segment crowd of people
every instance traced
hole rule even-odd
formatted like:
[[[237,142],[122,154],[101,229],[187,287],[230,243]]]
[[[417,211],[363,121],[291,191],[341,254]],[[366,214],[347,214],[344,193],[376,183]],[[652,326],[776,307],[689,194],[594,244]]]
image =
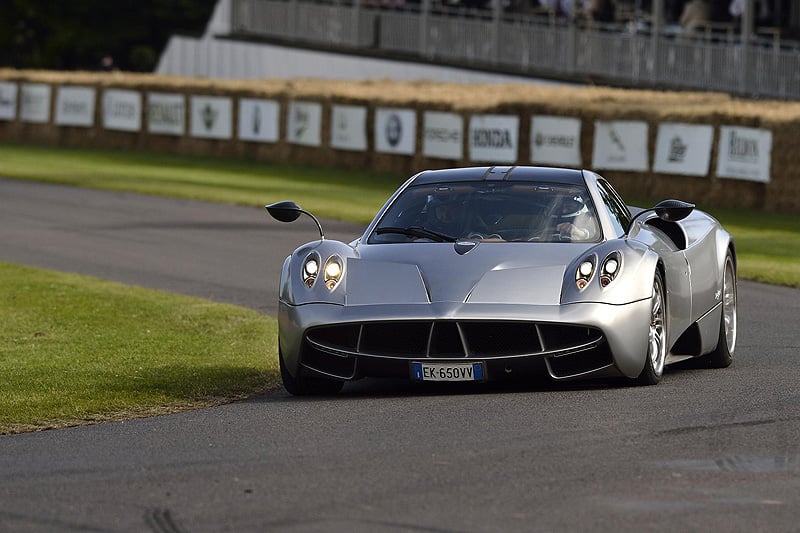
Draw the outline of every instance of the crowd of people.
[[[738,22],[743,14],[745,7],[745,0],[664,0],[664,20],[666,24],[679,24],[686,31],[694,31],[709,23],[717,23]],[[651,11],[651,2],[647,0],[533,0],[538,8],[551,11],[557,15],[566,17],[577,16],[584,16],[600,22],[611,22],[617,20],[617,11],[647,13]],[[754,20],[768,24],[776,19],[776,8],[782,0],[755,0]]]
[[[491,12],[499,3],[505,13],[540,14],[555,19],[572,19],[602,23],[621,23],[647,26],[652,12],[652,0],[431,0],[431,8],[438,13],[458,12],[465,9],[472,12]],[[683,33],[692,33],[700,30],[725,26],[737,30],[745,9],[746,0],[663,0],[664,12],[661,20],[663,25],[671,27]],[[754,0],[753,22],[755,27],[769,27],[782,33],[799,34],[798,28],[792,29],[789,22],[789,12],[796,8],[791,0]],[[423,0],[361,0],[366,6],[400,10],[420,8]]]

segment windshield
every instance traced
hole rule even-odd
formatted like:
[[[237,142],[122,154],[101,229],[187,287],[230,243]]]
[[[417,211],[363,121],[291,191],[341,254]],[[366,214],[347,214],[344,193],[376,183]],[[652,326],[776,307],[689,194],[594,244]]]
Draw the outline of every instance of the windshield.
[[[598,242],[602,236],[591,199],[585,187],[570,184],[527,182],[479,182],[427,184],[409,187],[400,195],[385,213],[369,238],[368,243],[449,242],[462,239],[496,242]]]

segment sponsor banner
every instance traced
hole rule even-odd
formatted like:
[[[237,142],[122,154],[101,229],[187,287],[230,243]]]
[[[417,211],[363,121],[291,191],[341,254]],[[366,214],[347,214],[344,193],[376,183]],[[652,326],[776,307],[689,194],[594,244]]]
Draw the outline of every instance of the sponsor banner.
[[[182,94],[152,92],[148,94],[148,131],[155,134],[174,135],[180,136],[184,134],[185,128],[185,100]]]
[[[463,119],[460,114],[445,112],[425,111],[424,116],[423,155],[430,157],[458,160],[463,158]]]
[[[592,166],[597,169],[608,169],[638,171],[646,171],[649,167],[648,142],[648,123],[637,121],[595,121],[595,130]]]
[[[741,127],[721,126],[718,151],[717,176],[725,178],[732,178],[763,182],[770,182],[770,175],[772,140],[772,132],[767,130]]]
[[[55,124],[63,126],[69,126],[90,127],[94,125],[95,96],[95,89],[92,87],[68,86],[62,86],[57,89],[56,101]]]
[[[130,90],[112,89],[108,89],[103,92],[103,127],[110,130],[129,131],[135,132],[141,130],[142,106],[141,92]]]
[[[21,98],[20,117],[23,122],[40,123],[47,123],[50,119],[50,110],[51,88],[48,84],[32,83],[23,83],[21,89]]]
[[[711,152],[713,140],[713,127],[709,125],[699,125],[672,123],[659,124],[654,165],[655,172],[696,176],[707,176],[709,172]]]
[[[477,115],[470,118],[469,126],[469,156],[471,161],[478,161],[508,163],[517,162],[519,130],[519,117],[511,115]]]
[[[291,143],[312,146],[321,146],[321,129],[322,107],[321,103],[301,101],[293,101],[289,103],[287,118],[287,141]]]
[[[232,99],[228,97],[196,96],[191,96],[191,107],[190,134],[194,137],[216,139],[232,139]]]
[[[15,120],[16,116],[17,100],[17,94],[18,88],[16,83],[8,82],[0,82],[0,120],[9,121]]]
[[[375,152],[414,155],[416,146],[416,111],[412,109],[377,108],[375,118]]]
[[[582,166],[580,146],[581,119],[550,116],[533,116],[531,121],[530,144],[531,162],[538,164],[549,164],[562,166],[577,167]]]
[[[239,100],[238,127],[238,135],[239,139],[247,141],[275,143],[279,140],[279,116],[280,110],[279,103],[273,100],[242,98]]]
[[[331,147],[338,149],[356,151],[365,151],[367,148],[367,137],[366,130],[367,108],[362,106],[340,105],[334,105],[332,108],[331,121]]]

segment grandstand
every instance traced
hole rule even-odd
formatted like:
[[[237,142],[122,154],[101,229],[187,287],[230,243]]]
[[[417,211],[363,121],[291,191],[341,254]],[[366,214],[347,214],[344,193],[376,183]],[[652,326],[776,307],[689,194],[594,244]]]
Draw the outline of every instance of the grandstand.
[[[439,79],[446,81],[521,81],[538,78],[628,86],[720,91],[749,96],[800,99],[800,42],[794,40],[800,26],[800,3],[777,0],[744,0],[742,15],[737,19],[718,15],[728,0],[711,1],[711,16],[689,32],[678,24],[676,5],[683,3],[676,0],[616,0],[613,19],[598,20],[583,11],[564,12],[557,1],[527,0],[484,1],[475,0],[220,0],[203,38],[172,37],[161,59],[156,72],[217,78],[306,77],[372,78],[387,77]]]

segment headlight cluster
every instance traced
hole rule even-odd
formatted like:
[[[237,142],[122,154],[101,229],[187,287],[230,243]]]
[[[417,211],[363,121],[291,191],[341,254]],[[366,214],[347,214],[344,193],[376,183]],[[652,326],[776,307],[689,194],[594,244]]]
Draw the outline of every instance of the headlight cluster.
[[[331,255],[325,262],[322,272],[324,283],[328,290],[333,291],[341,280],[344,270],[344,264],[342,258],[337,255]],[[316,252],[312,252],[306,259],[303,266],[302,273],[303,280],[306,286],[310,288],[314,285],[320,271],[321,258]]]
[[[594,258],[589,258],[580,263],[576,272],[576,286],[581,290],[587,286],[594,272],[595,267],[594,262]]]
[[[599,282],[602,287],[607,287],[616,277],[620,270],[621,264],[621,255],[617,252],[612,252],[602,261],[599,273]],[[583,290],[590,282],[595,272],[596,256],[591,256],[580,263],[576,271],[575,278],[576,285],[579,290]]]
[[[306,258],[303,268],[302,274],[304,283],[308,288],[312,287],[317,277],[319,271],[320,259],[319,254],[313,253]]]
[[[619,253],[615,252],[607,256],[602,265],[600,276],[600,283],[602,287],[608,286],[616,277],[619,271],[621,263],[621,258]]]

